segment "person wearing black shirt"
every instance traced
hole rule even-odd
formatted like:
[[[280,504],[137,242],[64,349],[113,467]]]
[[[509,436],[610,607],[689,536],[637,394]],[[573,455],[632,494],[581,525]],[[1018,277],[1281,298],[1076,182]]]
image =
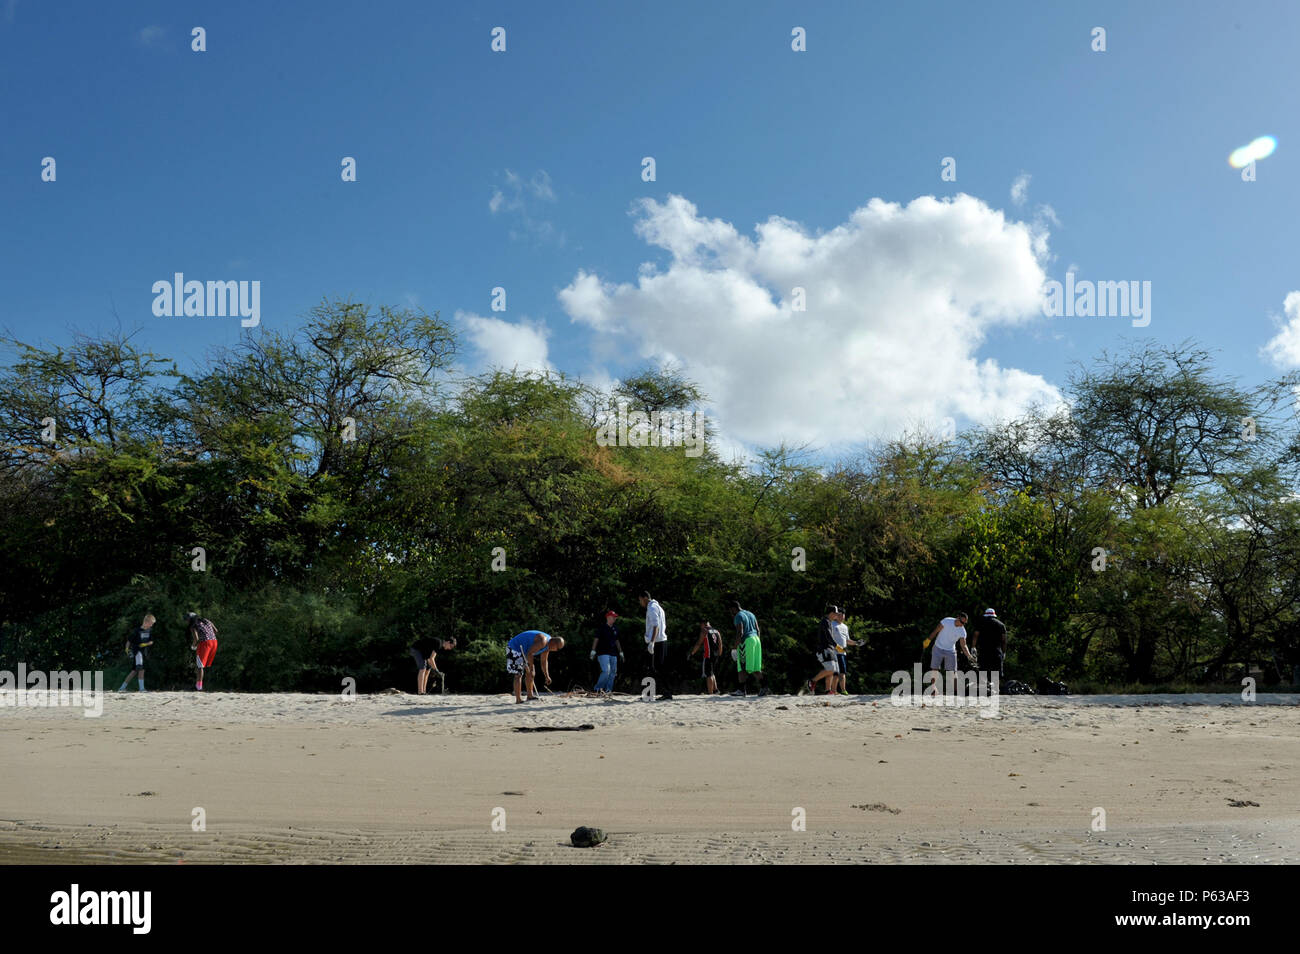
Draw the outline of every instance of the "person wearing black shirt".
[[[133,675],[138,677],[138,688],[141,693],[145,691],[144,675],[147,652],[148,647],[152,644],[152,627],[155,622],[155,617],[151,614],[147,614],[143,618],[141,626],[132,633],[126,645],[126,651],[131,659],[133,667],[120,687],[118,692],[125,692]]]
[[[593,688],[598,692],[612,692],[617,673],[618,662],[625,659],[621,646],[615,621],[618,617],[616,612],[611,609],[606,611],[603,622],[597,624],[595,637],[589,658],[598,661],[601,669],[601,675]]]
[[[1005,624],[998,618],[993,608],[989,608],[984,611],[983,616],[975,625],[970,642],[971,648],[978,651],[978,670],[997,673],[1002,679],[1007,641],[1007,632]]]
[[[828,605],[824,616],[819,624],[817,658],[822,667],[815,677],[807,682],[799,691],[799,695],[816,694],[816,684],[823,679],[827,680],[826,694],[833,694],[838,671],[837,653],[834,628],[840,615],[840,609],[834,605]]]
[[[440,691],[446,690],[442,672],[436,666],[436,654],[439,649],[450,651],[456,647],[457,642],[454,637],[443,639],[424,637],[417,640],[410,648],[410,653],[417,665],[417,694],[426,694],[430,671],[439,675]]]

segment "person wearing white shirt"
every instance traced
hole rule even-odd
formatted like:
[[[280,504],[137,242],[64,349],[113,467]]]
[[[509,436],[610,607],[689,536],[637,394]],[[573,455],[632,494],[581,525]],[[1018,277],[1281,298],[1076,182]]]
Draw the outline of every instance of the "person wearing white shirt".
[[[848,695],[847,686],[847,648],[859,646],[863,644],[851,639],[848,628],[845,623],[845,614],[842,608],[836,616],[832,635],[835,640],[838,670],[837,678],[839,694]]]
[[[968,617],[966,613],[959,613],[955,616],[946,617],[938,623],[925,642],[925,646],[929,646],[932,640],[934,644],[931,655],[931,669],[957,671],[957,651],[960,650],[966,660],[974,666],[974,660],[967,648],[965,627]]]
[[[668,689],[666,659],[667,642],[665,614],[659,602],[650,595],[649,591],[644,591],[639,598],[639,602],[646,612],[646,626],[645,637],[646,647],[651,659],[651,674],[657,688],[652,693],[652,698],[671,700],[672,696]]]

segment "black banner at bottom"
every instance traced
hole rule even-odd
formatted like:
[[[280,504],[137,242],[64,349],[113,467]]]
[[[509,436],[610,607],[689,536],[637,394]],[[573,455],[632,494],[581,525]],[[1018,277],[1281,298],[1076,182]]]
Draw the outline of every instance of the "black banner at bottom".
[[[401,933],[402,925],[432,917],[439,932],[498,925],[502,910],[541,909],[558,936],[570,937],[585,924],[609,928],[608,917],[625,903],[632,921],[648,896],[662,905],[657,927],[665,934],[695,929],[703,897],[731,897],[738,890],[751,889],[766,901],[757,909],[747,905],[749,929],[807,928],[809,900],[823,890],[837,901],[836,938],[848,942],[860,930],[870,940],[914,940],[935,930],[977,928],[988,941],[1012,935],[1028,941],[1134,936],[1185,941],[1192,933],[1226,943],[1284,935],[1293,919],[1287,885],[1291,872],[1279,867],[1204,866],[1170,867],[983,866],[957,865],[846,868],[842,866],[779,868],[736,866],[679,880],[642,867],[620,871],[615,882],[599,867],[553,866],[530,872],[489,867],[444,870],[393,866],[13,866],[8,869],[10,912],[7,940],[88,939],[191,941],[219,928],[279,924],[301,942],[367,940]],[[850,910],[861,912],[862,920],[842,917]]]

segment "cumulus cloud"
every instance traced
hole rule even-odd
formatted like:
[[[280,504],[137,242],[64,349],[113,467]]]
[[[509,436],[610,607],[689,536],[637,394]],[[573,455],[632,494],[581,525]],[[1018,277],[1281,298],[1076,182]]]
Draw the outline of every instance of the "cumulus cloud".
[[[544,170],[538,170],[528,180],[507,168],[504,185],[495,189],[488,203],[489,212],[494,216],[501,216],[510,222],[509,233],[512,240],[528,239],[564,244],[564,234],[557,231],[553,223],[545,218],[542,211],[547,204],[553,204],[557,201],[550,175]]]
[[[465,329],[470,341],[480,353],[483,367],[524,372],[544,372],[554,370],[549,360],[548,331],[543,324],[526,320],[516,323],[497,318],[481,316],[473,313],[457,312],[455,318]]]
[[[1284,316],[1276,319],[1280,327],[1279,332],[1262,347],[1261,353],[1278,366],[1287,369],[1300,367],[1300,291],[1291,291],[1284,299]]]
[[[1013,180],[1010,191],[1011,198],[1014,204],[1018,206],[1023,205],[1027,198],[1029,185],[1032,177],[1027,173],[1021,173]]]
[[[896,435],[919,426],[938,427],[946,416],[987,423],[1013,416],[1034,403],[1058,404],[1061,394],[1041,377],[977,355],[988,330],[1039,321],[1046,237],[966,194],[947,199],[922,196],[904,206],[875,198],[832,230],[814,235],[792,220],[773,215],[745,237],[730,222],[702,217],[693,203],[674,194],[665,201],[643,200],[634,207],[636,234],[669,255],[665,265],[643,264],[635,282],[616,282],[582,270],[558,295],[571,319],[592,329],[598,339],[617,338],[627,358],[676,363],[710,395],[713,413],[727,437],[751,445],[803,440],[822,445]],[[797,289],[803,289],[807,310],[798,310]]]

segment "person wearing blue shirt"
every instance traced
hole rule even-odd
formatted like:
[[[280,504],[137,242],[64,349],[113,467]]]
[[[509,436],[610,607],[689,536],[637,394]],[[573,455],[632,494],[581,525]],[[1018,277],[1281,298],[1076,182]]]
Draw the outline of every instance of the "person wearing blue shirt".
[[[507,672],[513,675],[515,703],[527,701],[521,697],[521,685],[526,687],[528,700],[536,699],[533,658],[539,657],[542,672],[547,687],[551,684],[548,666],[549,653],[563,648],[565,644],[563,637],[553,637],[541,631],[522,631],[507,643]]]
[[[754,684],[756,695],[766,695],[767,691],[763,688],[762,659],[762,650],[759,626],[753,613],[742,608],[738,601],[733,600],[729,605],[735,629],[736,641],[733,656],[737,663],[738,678],[740,685],[739,689],[731,694],[739,696],[748,696],[750,683]]]

